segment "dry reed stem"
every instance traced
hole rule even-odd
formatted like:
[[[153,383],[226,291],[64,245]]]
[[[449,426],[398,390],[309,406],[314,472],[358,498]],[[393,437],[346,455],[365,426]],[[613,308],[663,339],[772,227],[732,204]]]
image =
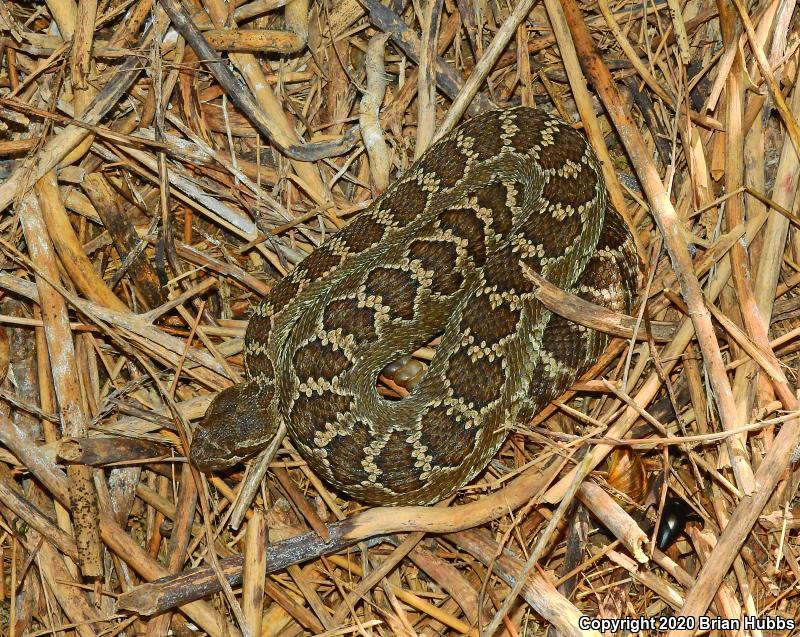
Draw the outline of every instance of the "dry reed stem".
[[[237,53],[230,56],[232,62],[242,74],[257,101],[258,105],[263,108],[271,125],[270,129],[277,142],[285,146],[298,143],[299,139],[285,112],[278,102],[264,77],[263,73],[256,60],[251,54]],[[312,195],[317,202],[326,202],[325,188],[317,170],[313,166],[303,162],[295,162],[294,167],[300,176],[310,187]],[[299,16],[296,20],[296,34],[307,36],[307,24],[302,23],[307,17],[308,0],[291,0],[295,11],[290,15]],[[227,10],[219,0],[209,0],[204,4],[216,26],[221,26],[227,16]]]
[[[73,91],[72,102],[75,114],[79,115],[83,113],[96,94],[96,89],[88,82],[94,63],[91,54],[95,28],[95,21],[97,13],[97,0],[79,0],[75,12],[70,5],[70,13],[74,13],[72,20],[74,27],[70,57],[70,74]],[[89,136],[61,162],[61,166],[68,166],[81,159],[90,148],[93,142],[93,137]]]
[[[91,262],[85,254],[77,236],[71,224],[66,210],[58,192],[57,182],[53,173],[49,172],[39,181],[38,188],[41,195],[41,211],[50,236],[61,261],[78,289],[90,299],[101,305],[120,311],[128,311],[127,307],[113,292],[101,277],[97,275]]]
[[[415,160],[421,157],[432,141],[436,127],[436,103],[435,62],[437,51],[437,42],[440,25],[442,6],[442,0],[429,0],[426,4],[422,27],[423,34],[418,64],[417,83],[417,99],[418,103],[417,124],[417,138],[414,151]]]
[[[681,241],[679,221],[659,175],[648,156],[641,133],[623,107],[622,102],[608,69],[596,53],[592,39],[576,4],[571,0],[563,1],[577,47],[584,57],[584,64],[615,124],[651,204],[653,214],[663,237],[696,333],[714,392],[723,426],[730,429],[736,427],[735,406],[729,381],[725,372],[717,341],[699,284],[694,274],[687,247]],[[733,439],[727,443],[733,469],[740,489],[748,495],[755,489],[752,469],[747,461],[747,453],[741,441]]]
[[[59,279],[58,267],[38,202],[30,195],[23,200],[20,212],[20,219],[32,259],[41,265],[42,275],[38,276],[36,281],[41,303],[45,334],[63,433],[73,437],[84,437],[87,433],[86,418],[80,399],[74,346],[69,327],[66,304],[49,282]],[[69,465],[68,472],[71,508],[81,570],[86,578],[98,578],[102,573],[99,536],[97,526],[98,513],[97,502],[90,469],[84,465]]]

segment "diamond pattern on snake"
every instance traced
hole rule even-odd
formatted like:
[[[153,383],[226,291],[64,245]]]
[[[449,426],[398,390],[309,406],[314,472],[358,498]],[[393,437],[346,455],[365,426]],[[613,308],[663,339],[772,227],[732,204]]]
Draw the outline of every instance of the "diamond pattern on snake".
[[[189,457],[205,472],[231,467],[267,446],[282,421],[294,445],[311,468],[337,490],[367,504],[428,504],[447,497],[482,472],[515,425],[523,424],[572,384],[603,352],[609,337],[551,314],[533,295],[534,285],[523,275],[523,263],[560,288],[615,311],[630,312],[636,288],[638,262],[631,234],[607,199],[599,163],[583,135],[564,122],[539,110],[519,107],[488,112],[466,122],[439,141],[347,227],[333,236],[278,283],[253,312],[245,336],[246,382],[219,393],[196,432]],[[380,372],[440,335],[440,342],[427,370],[406,397],[389,401],[378,393],[375,382]]]

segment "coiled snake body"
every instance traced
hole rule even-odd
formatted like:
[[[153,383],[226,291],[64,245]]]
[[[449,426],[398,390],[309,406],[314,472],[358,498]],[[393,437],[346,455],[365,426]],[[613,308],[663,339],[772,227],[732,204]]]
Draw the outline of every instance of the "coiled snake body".
[[[533,295],[534,286],[522,273],[523,262],[558,287],[616,311],[630,311],[639,265],[630,235],[620,216],[607,204],[604,184],[596,158],[582,135],[563,122],[537,110],[522,107],[489,112],[468,121],[433,146],[369,208],[310,255],[273,288],[251,316],[244,341],[247,382],[220,392],[197,431],[190,458],[205,471],[226,468],[265,447],[282,419],[296,448],[316,473],[343,492],[365,503],[423,504],[444,498],[483,470],[515,424],[523,424],[574,381],[606,347],[608,337],[550,313]],[[375,384],[382,369],[438,336],[442,338],[427,372],[407,397],[394,401],[380,397]]]

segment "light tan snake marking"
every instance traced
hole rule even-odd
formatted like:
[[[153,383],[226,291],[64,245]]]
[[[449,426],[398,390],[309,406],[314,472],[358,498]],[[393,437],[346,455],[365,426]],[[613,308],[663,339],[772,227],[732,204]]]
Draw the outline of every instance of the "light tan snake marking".
[[[312,469],[334,487],[360,501],[381,504],[425,504],[445,498],[483,470],[506,438],[511,427],[525,422],[568,387],[603,352],[609,337],[554,315],[537,300],[520,264],[525,263],[558,287],[613,310],[629,313],[636,288],[638,261],[630,233],[618,213],[608,203],[598,161],[582,134],[563,122],[539,110],[521,107],[491,111],[466,122],[434,145],[372,205],[310,255],[273,288],[252,314],[245,337],[246,382],[219,393],[196,432],[190,459],[206,472],[227,468],[267,446],[282,419],[296,448]],[[441,341],[427,371],[406,398],[391,401],[378,394],[375,381],[383,369],[439,336]]]

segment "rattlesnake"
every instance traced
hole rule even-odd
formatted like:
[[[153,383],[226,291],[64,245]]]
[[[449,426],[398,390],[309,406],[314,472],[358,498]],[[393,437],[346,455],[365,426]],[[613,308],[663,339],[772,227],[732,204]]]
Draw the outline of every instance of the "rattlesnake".
[[[607,337],[550,313],[536,298],[520,264],[527,264],[556,286],[616,311],[630,311],[638,274],[638,261],[630,233],[618,213],[608,204],[598,161],[584,137],[567,124],[539,110],[521,107],[492,111],[469,120],[434,145],[395,183],[352,223],[325,242],[273,288],[251,316],[245,338],[246,382],[223,391],[213,402],[195,435],[190,456],[206,472],[228,467],[267,446],[282,419],[296,448],[314,471],[339,490],[365,503],[424,504],[444,498],[483,470],[515,424],[522,424],[573,383],[607,345]],[[389,401],[376,390],[376,377],[390,364],[440,335],[440,343],[426,373],[407,397]]]

